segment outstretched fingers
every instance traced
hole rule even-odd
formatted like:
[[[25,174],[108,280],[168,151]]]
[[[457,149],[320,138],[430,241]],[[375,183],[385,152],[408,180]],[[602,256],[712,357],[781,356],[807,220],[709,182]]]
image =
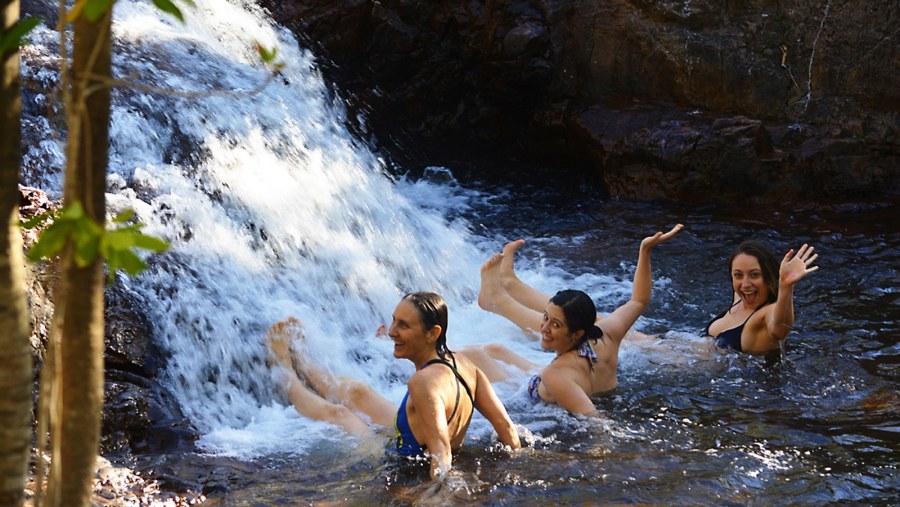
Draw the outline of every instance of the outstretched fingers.
[[[812,265],[819,256],[815,252],[813,247],[803,243],[799,250],[790,249],[785,255],[781,267],[781,278],[784,283],[792,284],[795,283],[810,273],[818,270],[818,266]]]
[[[652,248],[670,239],[683,229],[683,224],[677,224],[665,234],[661,230],[652,236],[645,238],[642,242],[642,247]]]

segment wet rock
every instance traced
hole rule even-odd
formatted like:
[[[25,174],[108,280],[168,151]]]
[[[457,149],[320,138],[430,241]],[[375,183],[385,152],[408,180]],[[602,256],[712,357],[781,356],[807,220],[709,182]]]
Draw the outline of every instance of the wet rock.
[[[193,450],[196,433],[171,394],[158,379],[159,370],[164,366],[161,351],[154,345],[151,325],[141,309],[143,301],[120,280],[105,289],[105,401],[102,416],[101,452],[107,455],[125,458],[139,452],[159,452],[186,451]],[[32,327],[31,341],[34,358],[36,380],[41,370],[52,323],[54,308],[53,292],[58,276],[55,262],[41,262],[25,265],[28,304]],[[20,217],[22,221],[41,213],[58,209],[59,202],[51,199],[40,189],[21,187]],[[23,238],[26,249],[37,240],[39,229],[23,230]]]
[[[318,56],[323,72],[365,121],[351,126],[402,165],[439,164],[457,167],[491,154],[529,157],[568,169],[573,176],[596,182],[607,194],[625,197],[728,201],[737,198],[747,181],[760,199],[845,197],[846,184],[853,199],[899,193],[897,166],[900,69],[892,45],[897,12],[888,1],[868,0],[857,4],[800,0],[732,4],[702,0],[689,2],[520,0],[508,2],[411,2],[400,0],[361,2],[263,0],[276,19],[293,29]],[[748,120],[756,124],[726,128],[715,122]]]

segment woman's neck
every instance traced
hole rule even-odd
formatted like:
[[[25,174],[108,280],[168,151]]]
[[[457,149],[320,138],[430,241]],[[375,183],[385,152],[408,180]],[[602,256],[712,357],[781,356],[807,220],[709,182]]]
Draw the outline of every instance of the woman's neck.
[[[435,350],[430,352],[430,353],[414,360],[413,361],[417,371],[425,367],[428,362],[436,359],[440,359],[440,357]]]

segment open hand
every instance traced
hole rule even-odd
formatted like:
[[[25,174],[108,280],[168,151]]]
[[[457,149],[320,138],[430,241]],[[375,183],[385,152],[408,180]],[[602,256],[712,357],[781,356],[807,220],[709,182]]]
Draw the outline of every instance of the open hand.
[[[683,228],[683,224],[677,224],[669,231],[665,233],[659,232],[642,240],[641,245],[641,250],[649,250],[673,237]]]
[[[794,256],[794,249],[788,251],[781,263],[779,273],[781,285],[792,285],[798,282],[808,274],[818,269],[818,266],[810,266],[818,258],[818,254],[814,254],[814,248],[804,243]]]

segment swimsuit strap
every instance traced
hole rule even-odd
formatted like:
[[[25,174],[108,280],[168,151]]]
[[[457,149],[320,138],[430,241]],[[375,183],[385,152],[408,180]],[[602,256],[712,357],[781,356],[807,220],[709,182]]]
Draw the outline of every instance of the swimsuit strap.
[[[743,323],[742,326],[746,325],[746,324],[756,311],[763,307],[759,307],[755,309],[751,313]],[[763,306],[765,306],[764,304]]]
[[[579,346],[577,349],[577,353],[578,355],[587,359],[591,372],[594,368],[594,363],[598,362],[599,359],[594,350],[588,339],[585,339]]]
[[[741,325],[742,326],[746,324],[755,312],[762,308],[766,306],[771,303],[766,302],[766,303],[754,309]],[[740,298],[738,301],[733,304],[731,308],[733,308],[743,301]]]
[[[442,364],[450,368],[457,380],[457,390],[456,403],[453,411],[448,419],[451,420],[458,410],[460,394],[459,384],[461,383],[474,407],[474,398],[468,385],[458,372],[455,359],[452,354],[450,356],[454,363],[452,364],[443,359],[434,359],[427,362],[423,367],[433,364]]]

